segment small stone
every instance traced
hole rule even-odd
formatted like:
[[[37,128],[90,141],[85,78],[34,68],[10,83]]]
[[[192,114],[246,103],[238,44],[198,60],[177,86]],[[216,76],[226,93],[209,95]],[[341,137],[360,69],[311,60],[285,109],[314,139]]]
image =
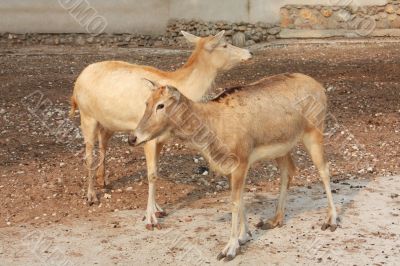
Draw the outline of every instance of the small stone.
[[[242,32],[236,32],[232,37],[232,44],[235,46],[240,47],[244,47],[246,42],[246,37],[244,33]]]
[[[208,172],[209,168],[208,170],[208,167],[203,166],[199,166],[194,172],[196,174],[203,174],[204,172]]]
[[[128,187],[127,186],[126,191],[132,191],[133,189],[133,187]]]
[[[111,199],[111,194],[105,193],[104,196],[105,199]]]
[[[326,7],[322,9],[321,12],[324,17],[331,17],[333,13],[332,9],[327,7]]]
[[[249,41],[246,41],[246,46],[250,46],[255,44],[255,41],[251,40],[247,40]]]
[[[204,171],[202,174],[203,175],[208,175],[210,173],[208,171]]]
[[[392,4],[388,4],[385,8],[385,12],[389,14],[392,14],[396,12],[396,10]]]
[[[78,36],[75,41],[75,44],[80,45],[84,45],[85,44],[85,40],[82,36]]]
[[[86,39],[87,43],[91,44],[92,43],[94,42],[94,37],[90,37]]]
[[[268,34],[274,35],[278,34],[281,30],[281,28],[279,27],[274,27],[268,30]]]
[[[64,167],[66,164],[64,162],[60,162],[59,166],[62,167]]]

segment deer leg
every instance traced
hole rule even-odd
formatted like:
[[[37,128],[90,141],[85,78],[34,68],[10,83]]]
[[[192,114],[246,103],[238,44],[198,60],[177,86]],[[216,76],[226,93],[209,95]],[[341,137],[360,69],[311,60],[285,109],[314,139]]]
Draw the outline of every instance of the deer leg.
[[[309,131],[305,134],[303,138],[303,142],[312,159],[313,162],[318,170],[322,180],[324,186],[328,201],[328,215],[327,222],[323,224],[321,229],[325,231],[328,227],[332,232],[336,230],[337,226],[337,222],[338,218],[331,191],[330,183],[329,168],[327,163],[324,157],[323,136],[320,130],[315,128]]]
[[[247,174],[248,168],[247,164],[237,167],[231,176],[231,182],[232,218],[232,224],[230,238],[227,244],[217,257],[218,261],[224,258],[228,261],[233,259],[236,255],[240,247],[239,241],[240,229],[239,227],[242,213],[244,213],[243,196],[243,191],[245,179]]]
[[[85,163],[88,170],[88,184],[87,199],[90,206],[94,202],[98,202],[98,200],[94,186],[94,173],[97,165],[93,163],[93,151],[95,143],[97,133],[98,129],[98,124],[96,120],[90,117],[85,116],[81,111],[81,127],[84,138],[86,150],[85,148]]]
[[[109,185],[109,181],[108,176],[105,175],[105,169],[106,153],[108,142],[111,137],[113,133],[113,132],[110,131],[102,127],[101,126],[98,133],[99,147],[99,166],[97,170],[96,175],[97,183],[102,187],[108,186]]]
[[[265,222],[262,221],[256,226],[264,230],[272,229],[278,226],[280,227],[283,225],[285,208],[287,196],[287,191],[289,187],[291,180],[295,173],[295,166],[290,154],[290,152],[284,156],[276,159],[278,166],[280,170],[281,179],[280,186],[280,193],[275,215],[272,219],[270,219]]]
[[[156,194],[156,189],[155,184],[158,177],[158,163],[159,155],[162,149],[163,143],[158,143],[157,139],[147,142],[144,147],[147,165],[148,187],[149,185],[147,208],[145,217],[146,223],[146,228],[153,231],[153,227],[162,228],[158,223],[157,218],[161,218],[167,215],[156,202],[155,196]]]
[[[249,229],[246,212],[245,207],[241,208],[240,219],[240,225],[239,244],[242,245],[243,245],[250,240],[251,240],[252,235],[250,230]]]

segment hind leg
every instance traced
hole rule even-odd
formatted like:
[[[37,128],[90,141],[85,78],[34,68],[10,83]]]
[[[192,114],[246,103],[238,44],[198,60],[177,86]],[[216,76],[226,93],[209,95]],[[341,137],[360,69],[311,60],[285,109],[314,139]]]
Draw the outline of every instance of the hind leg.
[[[86,148],[85,151],[85,160],[86,166],[88,170],[88,184],[87,199],[90,205],[94,202],[98,202],[98,200],[94,186],[94,177],[96,166],[93,162],[93,151],[95,143],[97,132],[98,134],[98,124],[96,120],[90,117],[85,116],[81,111],[81,127],[84,138]]]
[[[105,169],[106,153],[108,142],[111,137],[113,134],[113,132],[106,129],[100,126],[98,134],[99,146],[99,165],[96,174],[97,183],[102,187],[109,185],[109,181],[107,176],[105,174]]]
[[[289,153],[284,156],[276,159],[278,166],[280,170],[281,179],[280,186],[280,193],[277,207],[275,216],[271,219],[270,219],[265,222],[261,222],[257,224],[257,228],[258,227],[264,230],[270,229],[274,228],[278,226],[280,227],[283,225],[285,208],[287,196],[287,191],[289,187],[291,179],[292,179],[295,173],[296,169],[290,153]]]
[[[331,190],[330,183],[329,168],[327,163],[324,157],[323,136],[322,132],[319,129],[315,128],[305,133],[303,138],[303,142],[312,159],[313,162],[318,170],[322,180],[324,186],[328,201],[328,217],[326,223],[323,223],[322,230],[326,230],[329,226],[331,231],[335,231],[337,227],[337,214],[332,195]]]

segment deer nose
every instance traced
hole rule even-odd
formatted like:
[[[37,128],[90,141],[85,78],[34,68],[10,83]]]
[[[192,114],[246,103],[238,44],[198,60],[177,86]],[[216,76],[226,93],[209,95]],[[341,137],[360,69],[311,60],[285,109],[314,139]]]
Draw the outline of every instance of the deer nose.
[[[129,135],[128,140],[128,144],[132,146],[135,146],[136,144],[137,137],[134,135]]]
[[[249,51],[251,52],[249,52],[251,56],[255,55],[252,53],[254,52]]]

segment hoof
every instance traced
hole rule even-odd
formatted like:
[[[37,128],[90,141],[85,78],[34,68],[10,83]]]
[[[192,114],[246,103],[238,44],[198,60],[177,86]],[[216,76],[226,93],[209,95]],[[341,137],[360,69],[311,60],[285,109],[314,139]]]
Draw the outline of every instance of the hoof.
[[[88,194],[87,197],[87,201],[89,206],[91,206],[95,203],[98,203],[99,201],[95,192],[94,193]]]
[[[164,211],[160,212],[155,212],[156,219],[157,218],[162,218],[167,216],[167,213]]]
[[[268,230],[273,229],[277,226],[274,226],[271,224],[267,222],[266,224],[265,222],[261,228],[263,230]]]
[[[163,229],[161,228],[163,227],[159,224],[156,224],[155,227],[159,230]]]
[[[222,252],[218,254],[217,259],[218,260],[220,260],[224,258],[225,257],[225,253],[224,255]]]
[[[255,225],[257,229],[258,228],[261,229],[263,227],[264,223],[262,220]]]
[[[324,223],[321,228],[322,231],[324,231],[329,228],[330,228],[330,231],[333,232],[337,229],[338,225],[336,224],[334,224]]]
[[[227,255],[224,260],[225,261],[230,261],[234,259],[236,257],[232,255]]]
[[[324,223],[321,228],[322,231],[324,231],[330,227],[331,226],[327,223]]]
[[[146,229],[150,231],[153,231],[154,229],[153,225],[151,224],[146,224]]]

